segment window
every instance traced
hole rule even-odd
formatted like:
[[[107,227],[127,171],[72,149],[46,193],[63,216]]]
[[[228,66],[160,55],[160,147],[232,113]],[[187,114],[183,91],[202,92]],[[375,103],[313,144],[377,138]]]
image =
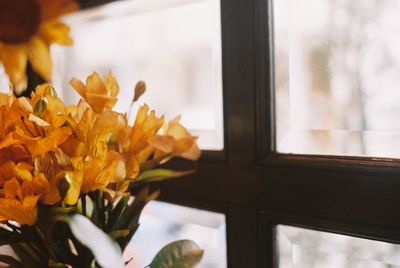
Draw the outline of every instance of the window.
[[[79,96],[72,91],[68,83],[72,76],[82,79],[88,76],[94,70],[104,74],[112,70],[120,84],[120,95],[115,109],[121,112],[127,112],[132,98],[134,85],[141,79],[147,83],[147,91],[138,104],[147,103],[161,114],[165,114],[167,119],[171,120],[179,114],[183,114],[181,121],[195,135],[199,136],[199,144],[202,149],[215,150],[223,150],[222,84],[220,11],[219,0],[193,0],[189,1],[175,0],[160,1],[156,0],[129,0],[116,2],[71,14],[64,18],[72,28],[71,34],[74,40],[74,45],[69,47],[54,47],[52,52],[56,67],[53,73],[53,81],[57,87],[63,89],[62,95],[67,103],[75,103]]]
[[[339,267],[398,267],[400,264],[400,246],[395,244],[388,243],[342,235],[288,226],[280,225],[277,228],[277,232],[279,259],[279,267],[330,267],[334,268]]]
[[[287,105],[281,105],[279,94],[286,94],[279,87],[287,78],[278,81],[274,74],[283,70],[285,76],[307,71],[300,65],[284,70],[284,61],[278,60],[280,49],[275,42],[280,42],[279,21],[283,3],[290,3],[296,16],[307,16],[307,21],[320,19],[332,9],[321,12],[314,9],[310,16],[312,6],[349,4],[350,1],[297,1],[264,0],[246,1],[220,0],[218,13],[221,25],[220,37],[222,42],[222,80],[223,118],[220,122],[223,132],[223,151],[216,158],[206,149],[196,173],[187,178],[161,183],[162,201],[224,214],[226,219],[227,262],[228,268],[245,267],[279,267],[279,232],[282,225],[339,234],[395,244],[400,243],[400,214],[397,206],[400,202],[400,162],[394,158],[398,156],[395,142],[387,147],[381,143],[388,140],[387,132],[398,132],[396,117],[388,108],[389,122],[379,122],[378,137],[379,144],[357,151],[350,148],[325,150],[319,146],[311,147],[296,135],[292,140],[301,142],[305,149],[281,142],[281,126],[287,123],[278,116],[282,108],[295,109]],[[381,5],[388,5],[394,15],[384,16],[394,25],[381,28],[390,28],[395,32],[391,35],[371,32],[371,38],[380,44],[383,40],[382,34],[390,40],[398,38],[397,24],[398,10],[396,1],[352,1],[354,5],[372,5],[372,18],[381,12]],[[397,76],[390,71],[390,79],[384,79],[387,74],[368,76],[385,91],[390,92],[395,89]],[[384,103],[381,98],[387,98],[398,109],[395,95],[389,93],[384,97],[380,90],[372,100]],[[327,128],[323,131],[354,130],[361,132],[370,131],[369,127],[350,127],[346,129]],[[326,63],[323,53],[324,47],[316,46],[317,59]],[[309,72],[305,75],[314,83],[319,84],[319,78],[313,76],[316,72]],[[306,124],[299,124],[306,131],[317,129],[307,124],[314,121],[308,118]],[[341,147],[348,145],[347,139],[338,138]],[[319,36],[305,41],[311,43],[327,36]],[[331,111],[341,112],[335,103]],[[296,108],[292,114],[296,116],[302,116]],[[178,161],[174,163],[177,167],[186,164]],[[379,60],[379,54],[373,54],[374,60]],[[180,1],[180,3],[198,3],[194,1]],[[327,124],[320,117],[316,122]],[[392,48],[382,51],[396,53]],[[306,109],[315,108],[299,103]],[[306,94],[306,101],[315,101],[314,97],[308,99]],[[309,50],[300,50],[302,56]],[[106,2],[93,0],[89,3]]]
[[[151,262],[152,259],[161,248],[170,242],[182,239],[190,239],[196,242],[204,251],[204,255],[200,267],[205,267],[226,268],[226,228],[225,217],[223,214],[174,205],[157,201],[151,201],[144,209],[141,215],[140,223],[141,225],[128,247],[125,253],[127,255],[132,254],[135,267],[144,267]]]
[[[279,152],[286,153],[319,154],[399,158],[400,136],[398,120],[400,115],[400,94],[398,88],[399,78],[397,74],[400,66],[400,56],[396,47],[399,39],[398,33],[400,24],[396,18],[400,10],[398,1],[353,1],[349,0],[335,1],[299,1],[275,0],[273,18],[274,16],[275,77],[277,112],[277,148]]]

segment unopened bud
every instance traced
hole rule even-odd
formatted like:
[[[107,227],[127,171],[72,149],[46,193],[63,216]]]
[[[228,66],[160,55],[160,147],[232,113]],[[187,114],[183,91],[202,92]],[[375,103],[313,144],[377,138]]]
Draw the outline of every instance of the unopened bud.
[[[133,102],[137,101],[140,97],[140,96],[144,94],[146,90],[146,85],[144,81],[140,81],[136,84],[135,89],[134,96],[133,101]]]
[[[43,113],[47,108],[48,102],[46,98],[47,97],[41,97],[37,102],[34,107],[34,114],[39,117],[41,117]]]

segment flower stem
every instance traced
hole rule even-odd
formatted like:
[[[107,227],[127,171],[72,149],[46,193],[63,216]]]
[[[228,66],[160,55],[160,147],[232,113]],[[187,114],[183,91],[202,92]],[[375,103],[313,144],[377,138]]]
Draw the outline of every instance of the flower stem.
[[[81,199],[82,205],[82,215],[86,217],[87,217],[86,204],[86,195],[82,195]]]
[[[52,260],[57,261],[58,259],[57,257],[52,250],[50,245],[47,240],[46,237],[39,226],[37,225],[34,226],[36,232],[42,241],[51,259],[54,259]]]

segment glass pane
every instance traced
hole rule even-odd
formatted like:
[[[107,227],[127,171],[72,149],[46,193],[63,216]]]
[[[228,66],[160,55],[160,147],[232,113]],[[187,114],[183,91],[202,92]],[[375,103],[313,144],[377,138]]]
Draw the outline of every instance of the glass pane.
[[[0,92],[5,93],[9,93],[10,83],[7,75],[6,75],[4,67],[0,64]]]
[[[279,268],[341,268],[389,268],[400,267],[400,245],[336,234],[282,225],[278,225],[277,231],[279,258]]]
[[[340,0],[336,1],[326,0],[274,0],[275,76],[277,111],[277,148],[279,152],[287,153],[343,155],[385,157],[400,157],[400,88],[400,52],[398,48],[400,43],[400,2],[396,0]]]
[[[128,259],[132,256],[134,261],[128,268],[144,267],[149,264],[157,252],[165,245],[173,241],[183,239],[190,239],[196,242],[204,251],[204,255],[202,261],[197,267],[202,268],[223,268],[227,267],[226,255],[226,230],[225,215],[217,213],[185,207],[175,205],[152,200],[145,208],[140,219],[140,227],[124,253]]]
[[[65,17],[65,21],[71,26],[74,45],[70,47],[53,46],[52,51],[55,66],[53,81],[56,87],[63,89],[62,96],[67,103],[75,102],[78,97],[68,84],[70,78],[74,76],[83,79],[94,70],[105,75],[110,69],[120,82],[121,92],[116,108],[123,113],[127,111],[132,98],[134,85],[140,80],[146,81],[147,91],[138,104],[146,102],[160,114],[165,114],[169,120],[182,113],[182,122],[195,135],[199,136],[199,144],[202,149],[219,150],[223,149],[222,86],[220,11],[219,0],[130,0],[128,1],[119,1],[96,8],[79,12]]]

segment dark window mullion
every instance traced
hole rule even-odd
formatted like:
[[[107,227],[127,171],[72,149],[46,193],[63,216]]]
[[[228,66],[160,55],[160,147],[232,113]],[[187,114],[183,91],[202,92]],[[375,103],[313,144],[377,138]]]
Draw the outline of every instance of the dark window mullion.
[[[222,39],[223,71],[224,116],[225,124],[226,141],[228,161],[241,166],[249,166],[253,167],[255,162],[255,150],[256,146],[255,135],[255,90],[254,75],[255,71],[254,54],[254,7],[252,1],[243,1],[221,0]]]
[[[273,34],[273,11],[272,0],[257,0],[256,2],[255,15],[255,51],[256,55],[255,62],[257,67],[256,70],[256,100],[257,136],[257,163],[260,164],[267,156],[276,151],[275,111],[274,74],[274,57]]]

